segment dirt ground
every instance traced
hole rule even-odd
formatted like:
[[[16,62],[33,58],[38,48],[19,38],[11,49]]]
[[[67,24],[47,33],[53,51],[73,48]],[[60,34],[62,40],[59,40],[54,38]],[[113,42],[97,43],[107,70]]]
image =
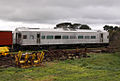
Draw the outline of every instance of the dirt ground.
[[[9,56],[0,56],[0,68],[4,68],[11,67],[15,65],[13,58]]]

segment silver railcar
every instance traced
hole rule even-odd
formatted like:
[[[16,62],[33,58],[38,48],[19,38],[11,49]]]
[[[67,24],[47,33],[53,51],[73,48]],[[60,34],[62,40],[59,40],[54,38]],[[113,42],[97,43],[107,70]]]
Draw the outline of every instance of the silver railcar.
[[[52,45],[78,45],[82,44],[82,45],[86,44],[84,45],[91,44],[108,44],[109,42],[109,33],[107,31],[93,30],[83,30],[79,29],[73,30],[68,29],[66,30],[58,28],[59,29],[48,29],[32,28],[26,28],[22,27],[24,28],[17,28],[14,33],[15,37],[14,35],[14,43],[21,46],[37,46]]]

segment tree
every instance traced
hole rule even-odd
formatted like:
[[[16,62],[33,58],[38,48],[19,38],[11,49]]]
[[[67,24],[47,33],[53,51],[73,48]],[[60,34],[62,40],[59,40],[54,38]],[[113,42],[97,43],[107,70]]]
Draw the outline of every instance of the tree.
[[[119,28],[120,27],[116,26],[114,28],[115,31],[119,30]]]
[[[109,30],[113,30],[114,29],[113,26],[109,26]]]
[[[113,31],[114,29],[114,27],[112,26],[106,25],[102,28],[104,28],[104,30],[109,31]]]
[[[81,29],[85,29],[89,30],[87,29],[91,30],[91,28],[87,25],[82,25],[78,23],[75,23],[73,24],[69,22],[63,22],[65,23],[60,23],[56,25],[57,26],[53,28],[57,29],[55,28],[62,28],[67,30],[69,27],[70,30]]]
[[[58,28],[69,28],[73,25],[69,22],[63,22],[65,23],[60,23],[55,26]]]
[[[78,23],[74,23],[72,26],[73,29],[79,29],[81,26],[82,25]]]
[[[78,29],[86,29],[91,30],[91,28],[87,25],[80,25],[82,26]]]
[[[109,25],[106,25],[102,28],[104,28],[104,30],[108,31],[109,29]]]

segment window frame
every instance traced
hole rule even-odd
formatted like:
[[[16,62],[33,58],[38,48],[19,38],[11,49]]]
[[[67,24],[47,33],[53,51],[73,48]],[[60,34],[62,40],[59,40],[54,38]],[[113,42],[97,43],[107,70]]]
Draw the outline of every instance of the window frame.
[[[47,39],[54,39],[53,36],[54,35],[47,35]],[[48,38],[51,37],[53,38]]]
[[[80,35],[79,34],[78,39],[84,39],[84,36]]]
[[[33,39],[34,41],[34,35],[30,35],[30,39]]]
[[[90,36],[85,36],[85,39],[90,39]]]
[[[70,39],[76,39],[76,36],[70,36]]]
[[[62,39],[69,39],[69,36],[68,35],[64,35],[63,34]]]
[[[61,39],[61,35],[55,35],[54,38],[57,39]]]
[[[91,36],[91,39],[96,39],[96,36]]]
[[[42,34],[41,39],[45,39],[46,38],[44,34],[43,36]]]
[[[22,39],[23,37],[23,39],[27,39],[27,35],[23,35]]]

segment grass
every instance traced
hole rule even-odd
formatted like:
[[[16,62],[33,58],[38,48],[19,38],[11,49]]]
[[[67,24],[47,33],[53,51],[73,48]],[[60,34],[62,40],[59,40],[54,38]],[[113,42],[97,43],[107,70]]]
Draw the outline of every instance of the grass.
[[[45,63],[45,66],[39,67],[34,67],[26,69],[16,68],[12,67],[8,68],[0,69],[0,81],[120,81],[120,53],[109,54],[105,53],[107,54],[90,54],[91,57],[89,58],[84,58],[72,60],[59,61],[49,62]]]

